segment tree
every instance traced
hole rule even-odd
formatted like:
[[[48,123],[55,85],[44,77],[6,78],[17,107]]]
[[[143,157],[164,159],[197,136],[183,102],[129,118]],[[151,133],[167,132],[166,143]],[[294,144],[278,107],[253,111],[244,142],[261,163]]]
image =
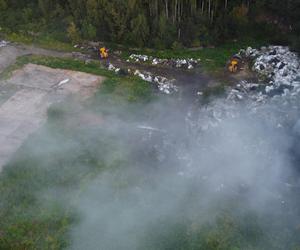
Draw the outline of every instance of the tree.
[[[141,47],[145,45],[148,39],[149,35],[149,29],[146,18],[144,14],[139,14],[138,16],[131,21],[131,26],[132,32],[131,32],[135,41],[135,44]]]
[[[0,11],[3,11],[7,9],[7,4],[5,0],[0,0]]]
[[[69,25],[68,29],[67,30],[67,34],[70,40],[74,43],[78,43],[80,40],[80,35],[76,26],[74,22],[71,22]]]

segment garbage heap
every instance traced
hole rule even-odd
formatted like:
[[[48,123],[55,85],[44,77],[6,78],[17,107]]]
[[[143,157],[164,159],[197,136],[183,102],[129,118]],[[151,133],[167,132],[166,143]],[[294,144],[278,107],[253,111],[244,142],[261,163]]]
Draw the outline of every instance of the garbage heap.
[[[131,54],[127,60],[127,62],[146,63],[148,63],[152,65],[162,65],[177,68],[182,68],[190,70],[193,69],[198,66],[201,61],[201,59],[188,58],[184,59],[174,59],[176,58],[170,59],[166,59],[156,58],[152,56],[136,54]]]
[[[240,51],[239,54],[250,61],[252,66],[252,70],[257,73],[259,80],[255,82],[241,81],[233,87],[230,87],[226,90],[224,98],[217,98],[208,105],[198,110],[199,114],[198,116],[201,121],[195,123],[196,126],[200,126],[199,130],[206,130],[217,126],[225,119],[246,116],[260,117],[277,128],[291,127],[299,121],[300,105],[300,60],[297,54],[289,50],[289,47],[277,46],[270,46],[257,49],[248,48]]]

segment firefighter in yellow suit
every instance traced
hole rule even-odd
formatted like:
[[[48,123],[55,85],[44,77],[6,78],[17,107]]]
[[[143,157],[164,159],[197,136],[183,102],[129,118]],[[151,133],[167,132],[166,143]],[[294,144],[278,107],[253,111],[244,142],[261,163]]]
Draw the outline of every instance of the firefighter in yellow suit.
[[[104,47],[103,47],[99,49],[100,58],[103,59],[107,59],[109,55],[108,54],[108,50]]]
[[[238,60],[234,59],[232,59],[228,68],[230,72],[235,73],[237,72],[238,68],[238,62],[239,64]]]

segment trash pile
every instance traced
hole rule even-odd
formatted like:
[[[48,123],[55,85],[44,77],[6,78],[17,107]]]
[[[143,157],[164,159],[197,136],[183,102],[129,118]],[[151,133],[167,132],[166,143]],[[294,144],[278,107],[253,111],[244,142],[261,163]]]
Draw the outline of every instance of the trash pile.
[[[296,53],[291,52],[288,47],[278,46],[270,46],[268,47],[263,47],[259,50],[253,49],[250,47],[245,50],[241,50],[239,54],[244,57],[253,61],[253,65],[252,70],[257,73],[261,80],[259,83],[252,83],[242,82],[236,86],[236,88],[232,90],[229,98],[234,96],[240,99],[246,94],[254,90],[253,94],[260,99],[262,99],[279,95],[285,95],[291,92],[294,92],[298,90],[300,85],[300,60]]]
[[[121,69],[114,66],[113,64],[109,63],[108,68],[109,71],[112,71],[117,74],[119,73]]]
[[[255,60],[253,67],[253,71],[257,72],[259,75],[268,80],[270,85],[274,85],[275,88],[281,85],[288,85],[292,86],[296,78],[298,78],[300,74],[299,72],[300,66],[299,59],[296,53],[291,52],[288,47],[278,46],[271,46],[267,47],[263,47],[259,50],[249,48],[245,51],[241,50],[239,54],[243,55],[243,53],[248,57]]]
[[[7,46],[9,43],[9,42],[2,40],[0,42],[0,48]]]
[[[141,62],[145,63],[149,63],[153,65],[161,65],[168,66],[176,68],[192,69],[198,66],[201,60],[202,59],[195,59],[191,58],[187,59],[164,59],[156,58],[151,56],[135,54],[131,54],[127,60],[127,62],[135,62],[139,63]]]
[[[156,85],[160,91],[166,94],[171,94],[178,91],[178,89],[176,85],[174,85],[175,79],[170,80],[164,77],[160,76],[155,76],[148,72],[144,72],[142,73],[138,70],[136,70],[133,74],[148,82],[156,84]]]
[[[170,80],[165,77],[161,76],[156,76],[149,72],[142,72],[138,70],[133,71],[127,68],[126,73],[127,74],[131,74],[138,77],[147,82],[155,84],[156,87],[162,92],[166,94],[171,94],[178,91],[178,87],[174,84],[175,80],[175,79]],[[117,67],[110,63],[109,62],[108,69],[108,70],[114,72],[115,74],[119,74],[124,71],[125,72],[123,69]]]
[[[300,60],[297,54],[290,51],[288,47],[276,46],[271,46],[267,47],[263,47],[259,50],[250,48],[240,51],[240,55],[251,60],[253,64],[252,70],[256,72],[261,79],[257,82],[253,82],[241,81],[234,87],[227,89],[225,99],[217,100],[200,110],[201,122],[197,122],[201,130],[206,130],[210,128],[215,127],[224,119],[238,117],[247,114],[261,117],[263,119],[273,123],[275,127],[281,128],[285,126],[289,126],[297,121],[300,110]],[[243,102],[244,105],[236,105]],[[244,108],[241,110],[241,106]]]

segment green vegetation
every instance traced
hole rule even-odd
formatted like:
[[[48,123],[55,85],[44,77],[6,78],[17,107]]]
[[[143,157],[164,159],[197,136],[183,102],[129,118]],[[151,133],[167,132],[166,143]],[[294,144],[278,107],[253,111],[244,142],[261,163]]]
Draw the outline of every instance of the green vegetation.
[[[107,77],[116,77],[116,75],[105,68],[101,66],[99,62],[93,61],[86,63],[84,61],[72,59],[73,58],[60,58],[50,57],[38,55],[30,55],[32,56],[28,56],[18,57],[16,65],[21,66],[30,63],[47,66],[47,67],[72,70],[84,72]]]
[[[42,48],[51,49],[61,51],[76,51],[79,49],[74,48],[71,44],[70,42],[65,41],[61,41],[56,38],[53,36],[45,34],[42,34],[34,35],[26,33],[21,33],[9,32],[4,34],[4,38],[9,41],[14,42],[32,45],[33,44],[38,46]]]
[[[196,0],[135,1],[131,0],[122,1],[118,0],[89,1],[83,0],[72,1],[66,0],[36,0],[16,1],[0,0],[0,28],[5,33],[11,33],[12,40],[33,41],[27,37],[32,36],[35,41],[41,44],[71,41],[77,43],[83,40],[97,40],[132,46],[177,49],[183,47],[197,47],[211,45],[219,45],[229,40],[251,37],[257,39],[264,38],[273,43],[291,43],[295,48],[299,48],[299,11],[300,5],[298,0],[283,1],[279,0],[262,0],[258,1],[240,0]],[[64,47],[64,44],[58,44],[53,47]],[[17,37],[12,33],[17,33],[23,35]]]

